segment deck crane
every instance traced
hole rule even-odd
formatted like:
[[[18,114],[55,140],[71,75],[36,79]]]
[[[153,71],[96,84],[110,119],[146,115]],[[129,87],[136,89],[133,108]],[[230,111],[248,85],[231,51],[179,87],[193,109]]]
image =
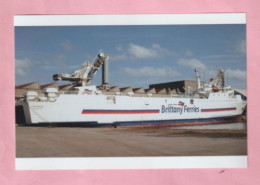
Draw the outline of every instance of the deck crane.
[[[85,86],[90,85],[90,83],[93,77],[101,66],[105,61],[108,61],[109,57],[108,55],[105,55],[101,50],[97,55],[92,63],[92,64],[87,63],[83,64],[81,68],[69,74],[54,74],[53,76],[53,80],[57,81],[61,80],[66,81],[72,81],[75,85],[76,86]]]
[[[219,69],[218,72],[218,74],[213,78],[211,78],[209,82],[204,84],[205,85],[201,86],[200,81],[200,76],[197,68],[195,68],[196,80],[196,88],[194,89],[194,93],[195,92],[203,97],[208,97],[209,93],[212,92],[226,91],[227,90],[231,87],[229,86],[225,87],[225,76],[224,71],[223,69]]]
[[[216,77],[210,79],[209,85],[210,85],[214,88],[219,88],[217,87],[224,88],[225,86],[225,76],[224,71],[223,69],[219,69],[218,74],[217,73]]]

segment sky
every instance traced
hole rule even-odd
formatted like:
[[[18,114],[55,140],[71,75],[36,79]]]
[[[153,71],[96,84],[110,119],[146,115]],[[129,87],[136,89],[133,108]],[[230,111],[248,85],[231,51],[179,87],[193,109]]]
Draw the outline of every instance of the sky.
[[[198,68],[201,74],[201,80],[206,82],[217,74],[218,69],[225,69],[226,84],[239,89],[246,89],[246,24],[222,24],[220,25],[156,25],[134,26],[24,26],[15,26],[15,83],[18,85],[37,81],[41,84],[53,83],[52,75],[58,73],[70,73],[80,68],[82,64],[87,61],[92,62],[96,55],[101,50],[109,56],[109,82],[110,86],[128,87],[126,86],[148,88],[150,84],[168,82],[182,80],[195,80],[194,67]],[[92,81],[92,85],[101,85],[101,78],[102,70],[100,69],[94,77]],[[66,84],[70,82],[59,82],[59,84]]]

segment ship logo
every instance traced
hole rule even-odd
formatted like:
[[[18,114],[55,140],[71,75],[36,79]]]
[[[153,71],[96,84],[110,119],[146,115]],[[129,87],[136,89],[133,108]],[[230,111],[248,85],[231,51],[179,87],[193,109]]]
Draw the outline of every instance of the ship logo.
[[[84,89],[83,94],[87,94],[88,95],[92,94],[92,90],[86,89]]]
[[[178,105],[180,106],[184,106],[184,102],[180,101],[179,101]]]

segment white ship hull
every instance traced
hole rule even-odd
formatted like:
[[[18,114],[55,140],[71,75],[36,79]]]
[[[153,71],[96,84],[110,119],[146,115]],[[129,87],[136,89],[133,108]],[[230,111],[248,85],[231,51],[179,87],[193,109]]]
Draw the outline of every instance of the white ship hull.
[[[228,92],[222,92],[220,93],[210,93],[208,98],[176,97],[142,97],[130,96],[95,94],[91,95],[81,94],[61,94],[54,102],[46,101],[28,101],[17,104],[17,106],[22,106],[23,108],[26,123],[84,123],[84,125],[95,126],[105,125],[124,126],[168,126],[191,125],[202,124],[219,123],[239,120],[246,106],[246,102],[242,100],[240,95],[236,95],[231,98]]]

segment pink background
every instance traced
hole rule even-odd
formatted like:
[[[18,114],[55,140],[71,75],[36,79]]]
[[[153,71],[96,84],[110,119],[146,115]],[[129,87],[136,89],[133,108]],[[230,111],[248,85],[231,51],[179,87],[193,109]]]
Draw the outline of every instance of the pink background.
[[[36,0],[32,1],[26,0],[0,0],[0,72],[1,76],[0,81],[1,88],[0,105],[0,184],[36,185],[49,184],[47,185],[68,184],[105,184],[110,185],[147,184],[151,185],[156,184],[196,184],[205,184],[209,185],[214,184],[227,184],[231,185],[248,184],[260,184],[260,142],[260,125],[258,122],[257,115],[259,111],[258,102],[259,104],[258,87],[260,76],[260,15],[260,1],[256,0],[198,0],[194,1],[188,0],[154,0],[144,1],[122,0],[120,1],[112,0]],[[248,168],[242,169],[227,169],[222,173],[218,173],[223,169],[183,169],[161,170],[94,170],[32,171],[15,171],[15,140],[14,107],[14,37],[13,16],[25,14],[142,14],[205,13],[218,13],[216,12],[227,13],[232,12],[247,13],[247,44],[248,98],[249,102],[248,109]]]

